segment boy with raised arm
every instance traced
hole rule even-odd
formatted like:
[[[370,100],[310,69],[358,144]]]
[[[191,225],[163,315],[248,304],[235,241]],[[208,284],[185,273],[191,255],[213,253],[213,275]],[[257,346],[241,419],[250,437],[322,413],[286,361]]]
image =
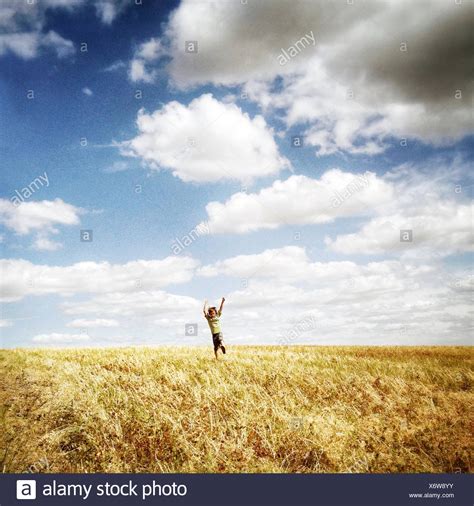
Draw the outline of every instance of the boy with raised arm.
[[[226,351],[223,340],[223,335],[221,331],[219,318],[220,318],[225,300],[224,296],[221,301],[220,307],[218,311],[217,311],[216,307],[208,307],[208,303],[205,299],[203,311],[204,316],[207,320],[211,331],[213,341],[215,358],[218,359],[217,352],[220,348],[224,355]]]

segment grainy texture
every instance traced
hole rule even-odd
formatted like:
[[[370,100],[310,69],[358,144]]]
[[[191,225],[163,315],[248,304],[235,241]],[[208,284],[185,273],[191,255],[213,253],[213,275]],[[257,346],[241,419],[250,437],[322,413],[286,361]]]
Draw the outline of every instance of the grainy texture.
[[[3,472],[25,472],[31,465],[45,472],[466,472],[472,469],[473,347],[245,347],[232,347],[224,359],[216,363],[209,348],[143,348],[52,350],[0,350],[1,400],[0,457]]]

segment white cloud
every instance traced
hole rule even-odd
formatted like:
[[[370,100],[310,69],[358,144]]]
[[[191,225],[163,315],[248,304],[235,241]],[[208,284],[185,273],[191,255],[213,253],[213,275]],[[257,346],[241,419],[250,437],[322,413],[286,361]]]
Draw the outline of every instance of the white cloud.
[[[307,143],[314,146],[318,154],[329,154],[338,151],[373,154],[383,151],[394,138],[413,138],[438,145],[450,144],[472,132],[469,77],[465,70],[470,64],[471,45],[468,3],[418,2],[414,5],[409,1],[363,2],[341,5],[333,2],[297,0],[277,0],[257,2],[198,2],[184,0],[171,15],[161,40],[163,52],[171,58],[167,68],[175,85],[184,88],[211,83],[217,85],[244,85],[251,99],[282,114],[288,126],[297,125],[304,131]],[[283,66],[279,64],[279,55],[310,33],[314,33],[317,43],[300,51]],[[185,53],[185,41],[198,41],[198,53]],[[141,61],[146,65],[145,76],[153,76],[158,62]],[[458,89],[463,98],[454,98]]]
[[[86,87],[84,87],[83,89],[82,87],[82,91],[85,95],[89,96],[92,96],[93,94],[92,90],[90,88]]]
[[[33,245],[33,249],[35,249],[41,251],[56,251],[62,248],[63,246],[62,244],[56,241],[52,241],[52,240],[46,237],[44,237],[38,236],[34,242]]]
[[[465,251],[473,251],[474,239],[473,225],[474,205],[460,205],[450,202],[433,202],[424,208],[419,208],[416,215],[401,212],[393,215],[384,215],[371,220],[355,233],[336,236],[334,240],[327,238],[326,243],[333,251],[346,254],[378,254],[388,252],[408,252],[412,249],[427,248],[440,254],[448,254]],[[400,235],[400,230],[412,230],[412,243],[401,242]]]
[[[258,254],[240,255],[216,262],[212,264],[204,266],[198,270],[198,275],[205,277],[213,277],[219,275],[232,276],[244,279],[254,275],[258,277],[274,277],[276,272],[286,280],[298,278],[305,277],[307,273],[308,259],[306,252],[304,248],[293,246],[285,246],[287,247],[266,250]],[[300,270],[303,265],[304,271]]]
[[[317,155],[328,155],[340,151],[356,154],[375,155],[385,150],[393,141],[393,137],[401,139],[416,139],[436,145],[447,145],[452,144],[472,131],[465,102],[469,99],[459,100],[454,99],[455,90],[445,96],[441,103],[423,103],[422,99],[412,102],[390,96],[381,84],[368,83],[346,80],[338,75],[331,75],[318,58],[314,60],[306,70],[284,77],[279,91],[272,91],[270,86],[251,83],[246,84],[245,88],[250,98],[260,103],[269,110],[283,110],[287,127],[300,127],[306,145],[315,146]],[[430,122],[425,121],[426,116],[431,118]]]
[[[52,333],[48,334],[42,334],[34,336],[32,339],[33,342],[43,344],[79,344],[90,341],[90,337],[86,334],[80,334],[58,333]]]
[[[79,216],[82,210],[58,198],[52,201],[45,200],[39,201],[24,202],[15,206],[10,200],[4,199],[0,199],[0,223],[18,234],[23,235],[39,230],[48,230],[57,225],[75,225],[79,223]]]
[[[471,322],[468,316],[471,302],[472,276],[462,272],[447,272],[437,262],[428,264],[418,260],[409,261],[389,260],[364,264],[347,261],[314,262],[304,248],[287,246],[250,255],[241,255],[221,260],[200,270],[202,290],[213,293],[217,275],[221,284],[226,277],[247,281],[246,287],[223,294],[227,300],[222,318],[223,331],[230,345],[238,343],[323,344],[459,344],[468,342]],[[177,295],[154,289],[118,291],[121,287],[112,282],[109,292],[94,292],[90,299],[63,302],[60,306],[66,315],[82,315],[67,325],[74,328],[112,327],[118,319],[125,318],[124,325],[141,329],[139,342],[166,342],[170,339],[185,339],[184,328],[186,323],[198,323],[199,334],[185,343],[204,344],[208,339],[207,325],[201,314],[202,302],[188,296]],[[61,344],[61,338],[45,338],[44,344],[51,342]],[[114,339],[101,336],[99,342],[117,342]],[[54,279],[48,278],[53,286]]]
[[[235,193],[225,203],[211,202],[206,206],[208,218],[206,222],[211,234],[226,233],[243,233],[264,229],[275,229],[284,225],[322,224],[346,217],[365,216],[369,218],[357,232],[325,238],[326,245],[334,252],[346,254],[371,254],[396,253],[410,256],[417,255],[447,255],[458,252],[472,251],[474,206],[463,193],[455,193],[456,181],[468,174],[467,163],[458,158],[452,160],[428,159],[423,165],[402,165],[381,177],[369,172],[358,175],[336,169],[329,170],[318,179],[295,175],[284,181],[276,180],[273,185],[253,194]],[[400,241],[400,230],[413,230],[413,241],[408,243]]]
[[[341,82],[330,75],[319,60],[314,59],[309,68],[284,77],[280,91],[272,91],[271,86],[260,83],[248,82],[245,87],[249,98],[262,104],[267,110],[280,109],[284,110],[287,127],[300,127],[304,140],[304,144],[316,147],[316,152],[320,155],[328,155],[341,150],[355,154],[364,154],[373,155],[381,152],[386,148],[383,132],[374,127],[380,123],[375,118],[384,117],[386,113],[381,106],[368,98],[363,101],[359,90],[355,91],[349,84]],[[405,110],[409,114],[419,113],[418,107],[413,110]],[[367,89],[367,94],[370,95],[371,91]]]
[[[319,180],[300,175],[294,175],[284,181],[277,180],[272,185],[255,194],[237,193],[231,196],[226,203],[210,202],[206,207],[210,233],[243,233],[263,229],[274,229],[286,224],[317,224],[330,222],[341,217],[356,215],[371,214],[374,208],[390,201],[393,197],[392,186],[372,172],[357,175],[337,169],[333,169],[324,173]]]
[[[0,319],[0,328],[2,328],[11,327],[13,324],[10,320],[4,319]]]
[[[67,296],[79,293],[103,293],[112,294],[118,292],[134,292],[142,290],[151,290],[172,284],[185,282],[191,279],[198,262],[188,257],[168,257],[162,260],[141,260],[133,261],[123,264],[111,264],[107,262],[81,262],[66,266],[57,266],[37,265],[25,260],[13,259],[6,259],[0,260],[0,266],[2,274],[0,282],[2,296],[5,301],[15,301],[29,295],[57,294]]]
[[[113,327],[118,327],[119,325],[118,321],[113,319],[102,319],[98,318],[98,319],[89,320],[85,319],[75,319],[67,324],[67,327],[80,328],[91,328],[104,327],[108,328]]]
[[[399,262],[392,260],[380,262],[373,262],[366,265],[359,265],[350,261],[311,262],[304,248],[295,246],[285,246],[287,247],[266,250],[258,254],[240,255],[223,260],[201,268],[198,272],[200,276],[209,277],[220,275],[229,276],[244,279],[271,279],[281,284],[290,283],[317,284],[318,287],[329,285],[335,282],[345,283],[348,279],[359,280],[359,288],[371,288],[362,279],[371,280],[374,286],[395,288],[401,286],[397,279],[432,272],[432,267],[424,267],[406,266]]]
[[[397,198],[376,209],[375,215],[355,233],[342,234],[334,238],[326,237],[326,243],[331,250],[345,254],[362,254],[400,253],[405,256],[428,255],[443,256],[459,252],[472,251],[474,242],[473,222],[474,206],[461,191],[456,193],[456,182],[461,176],[469,174],[468,164],[458,158],[453,160],[433,159],[427,160],[423,166],[418,167],[411,164],[406,164],[396,168],[385,176],[385,180],[391,183]],[[400,242],[400,230],[412,230],[412,242]]]
[[[249,181],[256,177],[275,174],[290,164],[279,152],[271,131],[262,116],[257,115],[253,119],[236,105],[219,102],[208,93],[195,99],[187,106],[175,101],[170,102],[161,109],[149,114],[141,110],[137,118],[138,136],[122,145],[122,154],[140,157],[153,168],[165,168],[184,181],[210,182],[225,179],[237,179],[243,181]]]
[[[41,201],[26,201],[16,205],[12,201],[5,199],[0,199],[0,224],[20,235],[26,235],[32,233],[36,233],[36,238],[33,247],[39,250],[53,251],[61,248],[61,244],[50,239],[49,235],[58,233],[57,226],[70,226],[80,224],[80,215],[84,210],[67,203],[58,198],[52,201],[45,200]]]

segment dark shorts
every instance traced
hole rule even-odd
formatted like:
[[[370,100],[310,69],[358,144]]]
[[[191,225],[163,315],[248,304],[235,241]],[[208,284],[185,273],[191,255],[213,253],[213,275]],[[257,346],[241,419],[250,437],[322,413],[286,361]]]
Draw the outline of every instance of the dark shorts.
[[[212,337],[215,351],[219,349],[219,347],[223,345],[224,344],[223,339],[223,334],[221,333],[215,333],[217,334],[212,334]]]

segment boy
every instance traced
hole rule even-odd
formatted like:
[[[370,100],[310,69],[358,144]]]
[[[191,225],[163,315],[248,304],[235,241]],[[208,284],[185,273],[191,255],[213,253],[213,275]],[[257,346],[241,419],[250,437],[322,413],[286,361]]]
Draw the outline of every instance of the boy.
[[[225,298],[222,299],[218,312],[215,307],[208,308],[207,300],[205,300],[203,310],[204,316],[207,320],[211,331],[214,347],[214,351],[215,357],[217,360],[217,352],[220,348],[224,355],[226,351],[223,340],[223,336],[220,328],[220,324],[219,317],[221,316]]]

